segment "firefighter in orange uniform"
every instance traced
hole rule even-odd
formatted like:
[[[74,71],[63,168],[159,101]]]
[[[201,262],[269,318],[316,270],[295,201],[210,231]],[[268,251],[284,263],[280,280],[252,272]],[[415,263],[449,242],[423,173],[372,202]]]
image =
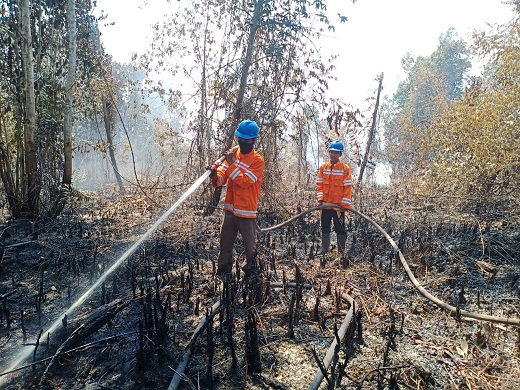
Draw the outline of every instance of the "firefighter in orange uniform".
[[[226,159],[210,176],[214,187],[222,186],[227,184],[226,196],[224,202],[224,220],[221,228],[220,239],[220,254],[219,252],[217,274],[224,278],[229,278],[232,272],[233,258],[233,246],[239,231],[241,235],[246,255],[246,259],[242,266],[245,276],[249,276],[256,267],[256,251],[255,234],[258,203],[264,168],[264,158],[253,148],[258,136],[258,126],[253,120],[245,120],[240,123],[235,132],[239,146],[238,150],[226,152]]]
[[[328,149],[329,153],[330,161],[320,166],[317,177],[317,198],[318,204],[329,203],[337,204],[338,208],[328,208],[322,209],[321,214],[322,245],[321,250],[322,256],[329,251],[331,236],[331,219],[333,222],[335,231],[337,236],[338,252],[343,253],[345,249],[346,240],[345,217],[344,211],[351,208],[352,200],[352,178],[351,171],[348,165],[340,161],[340,157],[344,149],[343,144],[338,140],[331,143]]]

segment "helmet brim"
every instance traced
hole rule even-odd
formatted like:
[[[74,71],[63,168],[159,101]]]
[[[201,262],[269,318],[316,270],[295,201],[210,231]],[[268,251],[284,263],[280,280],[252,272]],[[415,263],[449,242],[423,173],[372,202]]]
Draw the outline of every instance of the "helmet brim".
[[[257,136],[253,136],[244,134],[236,130],[235,132],[235,136],[239,137],[237,138],[248,139],[253,139],[258,138]]]

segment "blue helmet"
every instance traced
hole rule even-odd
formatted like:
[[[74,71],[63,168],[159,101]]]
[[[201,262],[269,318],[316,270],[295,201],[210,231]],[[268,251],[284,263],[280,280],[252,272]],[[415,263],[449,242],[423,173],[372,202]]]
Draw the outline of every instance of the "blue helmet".
[[[258,135],[259,131],[258,126],[255,121],[249,120],[245,120],[240,123],[235,132],[235,136],[245,139],[251,139],[258,138]]]
[[[334,140],[329,146],[328,150],[330,151],[343,152],[344,148],[342,142],[338,140]]]

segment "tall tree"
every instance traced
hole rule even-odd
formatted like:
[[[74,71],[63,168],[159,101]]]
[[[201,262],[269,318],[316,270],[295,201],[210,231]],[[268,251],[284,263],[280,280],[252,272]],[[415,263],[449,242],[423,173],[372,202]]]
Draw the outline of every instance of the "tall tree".
[[[34,83],[34,63],[32,51],[32,39],[29,0],[20,0],[19,6],[21,13],[22,51],[25,86],[25,117],[24,130],[25,162],[28,208],[31,219],[35,219],[38,215],[38,201],[39,189],[37,171],[37,158],[35,141],[36,123],[36,109]]]
[[[75,78],[77,53],[76,30],[76,17],[75,13],[76,7],[76,0],[68,0],[67,17],[68,43],[68,67],[65,85],[65,106],[63,131],[64,137],[64,163],[63,184],[70,185],[72,177],[72,137],[73,115],[73,89]]]
[[[360,169],[358,177],[358,186],[361,186],[365,169],[367,164],[370,153],[370,149],[375,136],[376,131],[377,127],[377,121],[379,114],[379,109],[380,97],[383,86],[383,72],[379,78],[379,82],[376,100],[370,129],[366,147],[363,159],[361,163]]]
[[[115,144],[114,140],[115,130],[115,122],[116,118],[115,107],[114,99],[110,98],[112,97],[110,91],[105,95],[101,99],[104,126],[107,139],[107,145],[106,150],[109,156],[110,160],[119,188],[121,194],[125,193],[121,175],[119,171],[117,161],[115,155]]]
[[[247,3],[238,3],[233,1],[195,0],[177,11],[166,21],[155,28],[157,36],[150,52],[141,57],[141,66],[154,69],[164,74],[165,70],[184,84],[180,94],[172,90],[168,92],[176,106],[180,104],[178,96],[185,96],[184,101],[191,101],[191,96],[200,95],[204,101],[196,105],[203,118],[193,118],[183,131],[197,129],[195,141],[218,150],[227,149],[238,121],[248,118],[256,120],[261,128],[261,135],[257,147],[261,149],[266,161],[264,189],[271,188],[280,172],[279,155],[294,111],[309,104],[320,110],[326,109],[325,91],[332,76],[334,66],[321,56],[315,44],[322,32],[333,27],[327,17],[325,1],[298,0],[289,2],[280,0],[270,1],[258,0]],[[199,152],[190,162],[197,168],[208,164],[208,159],[199,160],[207,154]],[[198,169],[185,170],[194,176]],[[193,80],[192,86],[186,84],[186,80]],[[174,62],[169,58],[175,53]]]
[[[520,23],[517,15],[511,22],[488,33],[482,32],[474,34],[472,47],[480,57],[489,60],[483,77],[474,79],[461,98],[453,102],[450,106],[431,126],[431,137],[421,145],[422,155],[428,155],[426,177],[423,183],[426,191],[439,197],[446,191],[452,196],[453,201],[480,215],[497,216],[518,208],[518,189],[520,185],[520,94]],[[498,207],[504,208],[504,212],[496,213]]]
[[[91,37],[92,27],[97,22],[91,15],[91,0],[75,0],[75,4],[68,5],[67,1],[50,1],[28,2],[20,0],[0,2],[0,17],[0,91],[5,104],[0,110],[2,131],[0,153],[2,181],[12,216],[20,218],[28,209],[33,219],[43,212],[51,216],[55,211],[56,189],[63,183],[70,182],[72,154],[71,132],[73,117],[72,104],[74,92],[83,88],[73,89],[74,85],[83,85],[88,78],[87,74],[92,72],[94,56],[92,52]],[[80,59],[77,73],[79,77],[74,80],[75,57]],[[88,101],[80,99],[85,95],[79,94],[77,102],[84,109]],[[68,34],[67,29],[77,32],[78,39],[74,39],[74,33]],[[76,17],[67,22],[67,12],[71,18],[74,10]]]
[[[20,16],[18,3],[13,1],[8,3],[4,2],[0,3],[0,44],[5,50],[0,51],[0,73],[1,106],[0,113],[1,117],[0,124],[1,128],[0,137],[0,173],[5,194],[11,213],[20,217],[22,210],[27,210],[27,195],[25,175],[24,152],[23,122],[22,109],[24,102],[23,96],[24,86],[22,76],[21,53],[19,36],[20,28],[19,24]]]
[[[251,66],[256,34],[261,23],[264,4],[264,0],[256,0],[252,18],[250,23],[246,49],[241,71],[240,83],[238,89],[235,105],[234,105],[232,118],[230,118],[228,126],[226,139],[224,149],[230,149],[233,143],[234,137],[234,130],[243,118],[242,116],[243,110],[244,98],[246,91],[249,74],[249,70]],[[212,213],[217,205],[221,195],[222,188],[218,186],[215,190],[206,209],[206,213]]]
[[[448,107],[448,103],[461,96],[465,75],[471,66],[467,45],[463,40],[457,38],[457,34],[453,29],[449,29],[447,33],[440,36],[437,49],[429,56],[413,58],[409,53],[403,60],[403,67],[407,75],[407,79],[399,85],[398,89],[389,105],[391,111],[386,117],[385,129],[388,141],[388,152],[391,157],[394,174],[400,171],[404,172],[415,167],[419,160],[419,155],[418,151],[422,140],[430,137],[429,129],[434,120]]]
[[[252,60],[257,31],[261,24],[264,5],[264,0],[256,0],[252,18],[250,23],[244,60],[242,66],[240,79],[235,106],[233,110],[233,116],[231,124],[228,128],[227,139],[224,147],[228,150],[231,146],[234,138],[234,130],[242,119],[242,108],[246,91],[248,78]]]
[[[104,54],[104,51],[100,41],[100,34],[97,26],[94,26],[90,41],[93,49],[95,62],[93,65],[94,70],[86,82],[88,87],[84,99],[90,99],[93,103],[89,108],[90,116],[96,118],[96,124],[100,114],[101,116],[106,137],[106,141],[100,140],[101,145],[100,150],[107,154],[121,195],[125,192],[122,177],[118,165],[116,157],[116,144],[114,140],[116,133],[116,123],[118,114],[117,101],[117,91],[122,88],[114,76],[113,71],[113,65],[120,65],[112,63],[112,57]],[[118,67],[118,72],[123,73],[123,69]]]

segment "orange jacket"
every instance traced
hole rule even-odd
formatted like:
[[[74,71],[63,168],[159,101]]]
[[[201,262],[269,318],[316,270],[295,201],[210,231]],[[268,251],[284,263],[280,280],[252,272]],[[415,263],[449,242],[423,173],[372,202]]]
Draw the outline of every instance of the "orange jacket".
[[[257,214],[258,202],[261,186],[264,167],[264,159],[256,150],[244,155],[240,153],[240,148],[235,153],[235,162],[229,166],[225,160],[217,169],[217,178],[211,181],[214,187],[222,186],[227,183],[227,190],[223,209],[231,212],[236,216],[244,218],[256,218]]]
[[[317,198],[318,202],[340,204],[345,208],[350,209],[352,204],[352,178],[351,171],[348,165],[340,161],[339,161],[331,168],[331,163],[330,161],[320,166],[317,177]]]

